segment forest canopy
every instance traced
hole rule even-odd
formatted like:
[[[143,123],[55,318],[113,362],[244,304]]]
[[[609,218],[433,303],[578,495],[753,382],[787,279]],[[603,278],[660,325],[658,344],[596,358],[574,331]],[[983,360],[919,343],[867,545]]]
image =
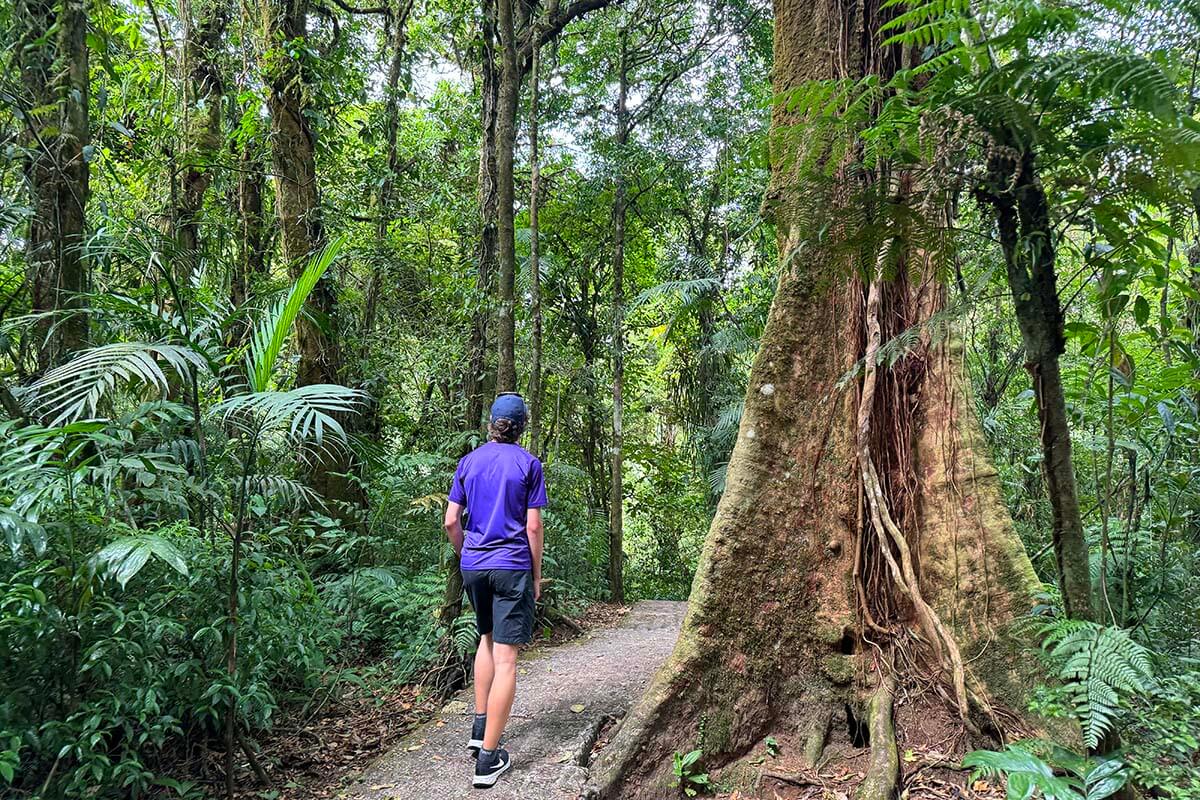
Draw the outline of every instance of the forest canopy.
[[[291,0],[0,1],[0,632],[0,795],[17,797],[320,796],[356,768],[347,737],[298,745],[296,731],[370,725],[373,753],[466,683],[477,634],[441,519],[456,461],[486,439],[485,410],[498,392],[520,391],[531,409],[523,445],[546,464],[546,588],[537,612],[539,638],[554,640],[637,599],[691,600],[677,652],[594,765],[595,790],[608,797],[769,791],[760,758],[782,747],[818,766],[846,757],[862,800],[989,782],[1023,798],[1200,797],[1200,617],[1200,6],[1187,0],[871,0]],[[939,756],[920,715],[955,732]]]

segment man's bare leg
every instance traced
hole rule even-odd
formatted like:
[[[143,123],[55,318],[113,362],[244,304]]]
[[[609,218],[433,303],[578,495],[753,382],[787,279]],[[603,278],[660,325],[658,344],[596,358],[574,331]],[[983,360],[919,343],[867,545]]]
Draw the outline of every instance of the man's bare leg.
[[[474,662],[475,713],[480,716],[488,711],[488,700],[494,677],[493,642],[491,634],[484,634],[480,639]]]
[[[484,749],[491,751],[497,748],[510,714],[515,694],[516,676],[517,646],[509,644],[495,643],[491,649],[492,663],[492,678],[490,682],[490,691],[487,696],[487,721],[484,739]],[[477,677],[476,690],[478,699],[479,685]]]

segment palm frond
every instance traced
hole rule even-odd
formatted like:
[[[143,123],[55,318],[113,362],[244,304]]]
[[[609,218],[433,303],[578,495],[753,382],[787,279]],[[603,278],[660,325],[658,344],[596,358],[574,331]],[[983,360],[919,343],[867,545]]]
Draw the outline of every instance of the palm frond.
[[[258,475],[251,482],[252,491],[266,498],[279,501],[293,510],[324,508],[324,502],[320,495],[301,481],[278,475]]]
[[[104,566],[123,588],[142,568],[152,556],[161,560],[183,576],[188,576],[188,568],[182,553],[167,539],[159,535],[147,534],[138,534],[120,538],[101,549],[93,557],[93,561],[99,566]]]
[[[53,369],[28,387],[22,396],[35,415],[55,426],[96,416],[98,405],[120,386],[136,385],[166,394],[171,386],[166,367],[185,381],[193,369],[200,370],[208,368],[205,359],[188,347],[165,343],[122,342],[99,346],[83,351],[70,361]]]
[[[268,432],[283,432],[291,441],[307,443],[320,448],[328,447],[337,448],[347,446],[347,435],[338,418],[355,413],[365,404],[367,397],[363,392],[334,384],[313,384],[286,391],[260,391],[228,398],[212,407],[211,413],[250,436],[259,436]]]
[[[307,299],[343,247],[345,239],[339,238],[332,241],[318,253],[314,255],[287,295],[278,301],[255,328],[247,355],[247,373],[252,391],[256,393],[266,392],[270,387],[277,361],[284,345],[290,336],[295,322],[302,311]]]

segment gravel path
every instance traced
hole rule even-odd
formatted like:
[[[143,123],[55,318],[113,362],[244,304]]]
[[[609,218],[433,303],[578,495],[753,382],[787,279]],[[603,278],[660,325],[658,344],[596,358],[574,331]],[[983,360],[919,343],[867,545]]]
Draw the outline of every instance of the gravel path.
[[[351,797],[379,800],[452,800],[470,798],[493,800],[574,800],[588,777],[584,764],[605,718],[623,716],[673,649],[686,607],[686,602],[644,601],[636,603],[616,627],[592,632],[579,639],[553,648],[532,651],[520,659],[517,696],[504,741],[515,763],[492,790],[472,790],[473,763],[466,750],[472,712],[472,693],[468,690],[446,705],[438,716],[402,740],[363,772],[352,786]]]

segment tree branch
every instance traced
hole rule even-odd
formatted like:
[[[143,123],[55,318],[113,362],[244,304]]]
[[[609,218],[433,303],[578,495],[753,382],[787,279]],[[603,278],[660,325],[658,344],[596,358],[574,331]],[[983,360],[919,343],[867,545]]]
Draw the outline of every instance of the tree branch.
[[[532,56],[533,47],[539,47],[558,36],[571,22],[590,12],[604,8],[610,5],[620,5],[624,0],[576,0],[565,7],[552,14],[539,26],[532,26],[524,32],[525,36],[519,52],[519,61],[523,72],[529,69],[527,65]],[[536,29],[536,38],[533,36]]]
[[[349,5],[345,0],[329,0],[335,5],[347,13],[361,15],[382,15],[389,18],[392,14],[391,9],[383,6],[362,8]]]

